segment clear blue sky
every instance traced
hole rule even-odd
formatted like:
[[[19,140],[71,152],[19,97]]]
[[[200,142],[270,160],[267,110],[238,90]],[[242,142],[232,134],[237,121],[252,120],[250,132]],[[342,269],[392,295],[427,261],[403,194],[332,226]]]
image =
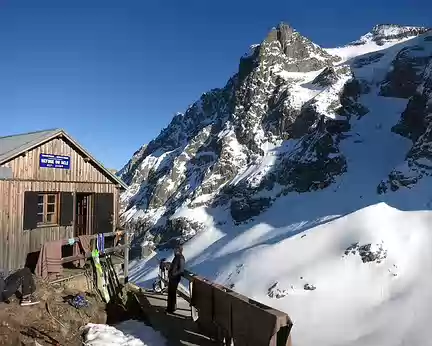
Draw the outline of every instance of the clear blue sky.
[[[340,45],[357,38],[377,23],[391,23],[432,26],[432,0],[299,1],[187,0],[180,1],[122,0],[0,0],[0,135],[57,127],[64,128],[108,167],[119,169],[141,145],[151,140],[168,124],[175,112],[182,111],[205,91],[222,86],[237,69],[239,58],[252,43],[259,43],[270,29],[281,21],[287,22],[318,44],[326,47]]]

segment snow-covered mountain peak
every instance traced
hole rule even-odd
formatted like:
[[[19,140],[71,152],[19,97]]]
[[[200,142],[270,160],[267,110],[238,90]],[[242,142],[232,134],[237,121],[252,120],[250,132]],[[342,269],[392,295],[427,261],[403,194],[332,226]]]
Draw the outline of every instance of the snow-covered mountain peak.
[[[286,194],[290,189],[303,192],[327,186],[347,169],[345,158],[338,147],[340,138],[351,126],[349,119],[371,113],[371,107],[360,101],[360,97],[372,89],[384,96],[409,97],[421,84],[421,70],[427,61],[430,43],[427,35],[410,45],[424,45],[421,55],[418,48],[403,51],[414,40],[403,37],[423,33],[426,29],[388,25],[379,25],[362,38],[371,36],[367,43],[332,49],[323,49],[285,23],[281,23],[270,32],[260,45],[253,45],[251,54],[241,57],[238,73],[229,79],[225,87],[206,92],[182,114],[177,114],[159,136],[138,150],[119,174],[132,187],[121,197],[126,219],[134,220],[146,218],[150,225],[155,225],[163,214],[169,218],[182,204],[205,205],[231,204],[229,208],[235,221],[246,220],[270,206],[272,197],[258,198],[256,203],[250,197],[267,186],[272,187],[276,182]],[[297,173],[311,165],[323,173],[298,179]],[[373,39],[400,37],[380,46]],[[287,166],[291,168],[287,171],[281,168]],[[412,76],[406,73],[412,69]],[[404,79],[403,85],[398,81]]]
[[[298,32],[292,26],[287,23],[283,22],[280,22],[277,26],[272,28],[272,32],[273,31],[275,30],[279,32],[281,36],[286,36],[284,37],[291,35],[296,32]]]
[[[182,114],[176,115],[168,126],[152,141],[138,150],[127,165],[118,173],[131,187],[120,197],[126,226],[136,231],[133,242],[151,244],[161,251],[178,241],[184,242],[188,267],[256,299],[287,311],[294,318],[293,338],[300,344],[361,346],[366,345],[394,346],[404,342],[410,345],[428,345],[431,308],[424,308],[432,293],[430,222],[432,217],[432,33],[425,29],[380,24],[356,43],[333,49],[323,49],[287,25],[280,25],[272,30],[262,42],[240,59],[238,72],[228,80],[224,87],[206,92]],[[149,275],[139,272],[136,277],[152,279],[157,271],[147,263]],[[399,323],[396,334],[387,321],[399,314]],[[341,324],[346,332],[340,333]]]
[[[362,36],[357,40],[350,43],[342,47],[330,48],[325,49],[326,52],[332,55],[339,57],[341,60],[337,61],[338,64],[344,64],[346,61],[356,57],[360,57],[367,58],[368,54],[380,51],[385,52],[390,48],[394,46],[397,47],[405,42],[409,43],[413,39],[423,34],[427,35],[427,32],[431,32],[431,29],[420,27],[405,26],[389,24],[381,24],[373,27],[371,31]]]
[[[373,27],[371,31],[364,35],[360,37],[360,39],[352,43],[353,45],[366,44],[372,41],[379,45],[383,45],[386,43],[393,41],[399,41],[405,39],[411,38],[427,32],[431,28],[409,26],[405,26],[393,24],[380,24]]]
[[[323,49],[306,37],[302,35],[288,24],[282,23],[271,30],[260,46],[259,53],[260,60],[270,59],[272,64],[276,62],[271,58],[277,56],[277,64],[282,64],[285,71],[294,72],[305,72],[316,71],[324,67],[332,64],[337,58],[329,54]]]

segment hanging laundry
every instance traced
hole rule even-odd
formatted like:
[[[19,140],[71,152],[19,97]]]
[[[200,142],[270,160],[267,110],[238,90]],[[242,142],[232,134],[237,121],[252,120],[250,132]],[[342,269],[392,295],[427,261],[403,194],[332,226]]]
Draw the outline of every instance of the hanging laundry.
[[[97,234],[97,248],[100,254],[104,253],[105,249],[104,250],[105,241],[104,237],[105,238],[104,234],[100,233],[101,234]]]
[[[60,240],[44,243],[40,251],[38,261],[36,267],[36,274],[44,279],[47,279],[52,276],[54,277],[62,274],[63,269],[62,264],[62,250],[63,241]]]
[[[82,236],[78,236],[79,240],[79,241],[75,243],[73,250],[73,255],[76,256],[82,254],[86,255],[86,254],[90,253],[92,249],[91,244],[91,236],[87,235],[80,235]],[[84,258],[85,259],[80,259],[73,262],[74,264],[75,265],[81,268],[84,267],[85,263],[86,263],[86,259]]]

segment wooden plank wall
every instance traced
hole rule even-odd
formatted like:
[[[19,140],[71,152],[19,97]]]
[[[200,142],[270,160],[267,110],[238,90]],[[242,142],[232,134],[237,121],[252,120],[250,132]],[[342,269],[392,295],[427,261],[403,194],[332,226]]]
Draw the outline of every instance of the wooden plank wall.
[[[60,138],[56,138],[28,152],[27,155],[18,157],[3,166],[12,168],[14,178],[23,180],[50,181],[61,181],[113,183],[109,178],[91,163],[85,161],[84,157],[74,150],[67,142]],[[63,169],[39,168],[39,160],[40,154],[49,154],[70,156],[70,164],[71,166],[69,170]]]
[[[66,239],[73,237],[73,227],[63,227],[59,226],[51,227],[43,227],[31,230],[23,230],[24,202],[24,191],[41,191],[88,192],[102,193],[106,192],[114,194],[114,214],[115,218],[113,229],[106,232],[113,231],[116,224],[118,224],[118,213],[119,213],[117,201],[119,195],[118,190],[115,185],[91,183],[74,183],[40,182],[0,181],[0,266],[6,266],[10,269],[18,268],[24,265],[27,254],[39,250],[44,242],[53,240]]]
[[[44,242],[49,241],[69,238],[73,236],[73,227],[49,227],[23,231],[24,201],[24,191],[62,192],[114,193],[114,218],[113,229],[118,224],[119,210],[118,202],[119,192],[115,183],[110,180],[107,176],[91,163],[85,161],[83,157],[62,139],[56,138],[29,152],[24,156],[19,157],[3,165],[12,168],[14,180],[0,180],[0,266],[12,270],[23,266],[28,253],[38,251]],[[71,156],[71,170],[46,168],[39,168],[39,153]]]

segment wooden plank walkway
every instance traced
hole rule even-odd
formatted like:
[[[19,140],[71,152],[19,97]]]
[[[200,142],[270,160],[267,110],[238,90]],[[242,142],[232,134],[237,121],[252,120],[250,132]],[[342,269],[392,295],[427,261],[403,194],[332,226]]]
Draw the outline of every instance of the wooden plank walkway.
[[[139,292],[135,292],[135,296],[142,308],[151,326],[165,336],[168,341],[168,346],[205,346],[216,345],[216,343],[199,333],[197,325],[192,319],[190,304],[180,297],[177,298],[177,309],[175,314],[166,314],[165,311],[167,304],[167,295],[141,290]]]

